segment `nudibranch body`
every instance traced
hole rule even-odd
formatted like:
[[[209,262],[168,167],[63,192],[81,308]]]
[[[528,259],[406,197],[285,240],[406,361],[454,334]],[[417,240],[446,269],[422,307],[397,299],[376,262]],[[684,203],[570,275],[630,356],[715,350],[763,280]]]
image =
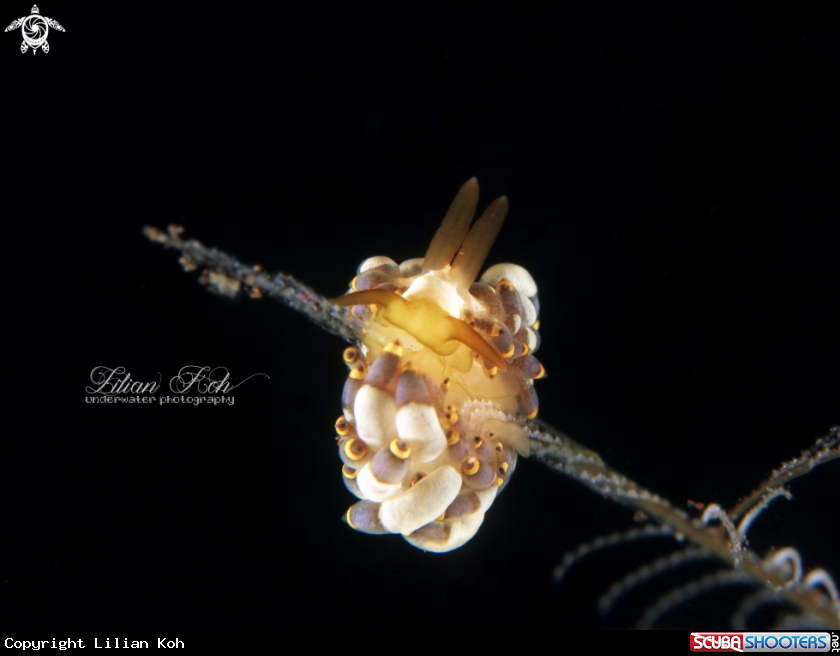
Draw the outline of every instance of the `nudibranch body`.
[[[529,273],[519,265],[496,264],[475,281],[506,216],[508,205],[505,196],[494,201],[470,228],[478,200],[478,184],[474,177],[461,187],[425,255],[399,264],[381,255],[364,260],[351,284],[351,292],[332,302],[353,307],[352,312],[364,320],[361,350],[351,346],[343,354],[350,371],[342,396],[343,413],[335,423],[345,486],[361,500],[348,509],[345,519],[355,529],[372,534],[399,533],[411,544],[427,551],[446,552],[461,546],[476,533],[490,505],[512,475],[519,455],[528,456],[529,443],[517,419],[536,416],[538,403],[532,380],[544,376],[544,370],[533,354],[539,344],[537,287]]]

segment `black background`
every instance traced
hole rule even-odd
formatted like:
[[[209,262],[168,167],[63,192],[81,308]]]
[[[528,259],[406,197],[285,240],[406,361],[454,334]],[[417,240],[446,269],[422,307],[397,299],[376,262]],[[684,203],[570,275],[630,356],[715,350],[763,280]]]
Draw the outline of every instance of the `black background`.
[[[579,543],[633,524],[630,513],[534,462],[524,462],[471,543],[447,555],[424,554],[397,538],[359,535],[338,520],[353,499],[343,486],[332,433],[344,377],[341,341],[271,301],[229,301],[210,295],[178,267],[176,255],[142,239],[141,226],[180,223],[191,236],[272,270],[290,272],[326,295],[341,294],[363,258],[382,253],[399,261],[422,254],[459,185],[475,174],[483,187],[481,205],[507,193],[512,211],[488,262],[514,261],[530,269],[540,288],[542,346],[538,354],[550,376],[538,383],[542,418],[597,451],[613,466],[681,506],[689,499],[730,505],[774,468],[840,421],[838,126],[838,8],[831,3],[563,3],[547,8],[427,4],[421,7],[256,3],[110,3],[99,8],[54,1],[40,8],[68,31],[49,34],[50,53],[20,54],[20,30],[0,37],[4,294],[3,406],[9,417],[3,432],[0,582],[8,627],[103,631],[310,627],[359,636],[377,627],[466,628],[485,633],[631,625],[668,582],[631,594],[610,616],[599,617],[595,601],[612,581],[664,550],[662,545],[619,550],[583,561],[562,586],[551,585],[551,567]],[[798,546],[806,564],[839,574],[836,461],[793,484],[794,502],[777,501],[752,529],[752,547]],[[234,407],[87,405],[85,389],[94,366],[125,366],[136,381],[167,380],[188,363],[227,367],[234,382],[263,371],[236,390]],[[713,629],[739,598],[724,592],[669,615],[663,625]],[[5,3],[4,25],[30,8]]]

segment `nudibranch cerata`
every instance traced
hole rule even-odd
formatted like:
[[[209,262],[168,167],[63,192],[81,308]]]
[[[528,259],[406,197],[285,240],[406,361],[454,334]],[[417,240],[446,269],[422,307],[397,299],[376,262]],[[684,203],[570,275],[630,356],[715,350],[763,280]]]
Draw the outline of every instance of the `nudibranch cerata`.
[[[495,264],[475,281],[508,211],[507,197],[496,199],[470,228],[478,200],[478,183],[474,177],[459,190],[425,255],[399,264],[384,256],[370,257],[360,265],[349,292],[332,303],[348,307],[365,322],[360,349],[351,346],[343,354],[350,371],[342,393],[343,413],[335,424],[345,486],[360,500],[349,508],[344,519],[353,528],[370,534],[400,534],[411,544],[426,551],[445,552],[459,547],[475,535],[490,505],[512,476],[518,456],[528,456],[529,444],[520,424],[523,417],[535,418],[538,404],[532,380],[542,377],[545,371],[533,354],[539,344],[537,287],[528,271],[514,264]]]

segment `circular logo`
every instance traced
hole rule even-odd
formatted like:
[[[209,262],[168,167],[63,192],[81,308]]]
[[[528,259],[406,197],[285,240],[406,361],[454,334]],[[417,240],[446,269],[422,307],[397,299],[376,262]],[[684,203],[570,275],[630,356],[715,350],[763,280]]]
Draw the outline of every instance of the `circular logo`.
[[[34,49],[38,48],[46,41],[49,29],[47,21],[41,15],[33,14],[23,19],[22,28],[23,39],[27,45]]]

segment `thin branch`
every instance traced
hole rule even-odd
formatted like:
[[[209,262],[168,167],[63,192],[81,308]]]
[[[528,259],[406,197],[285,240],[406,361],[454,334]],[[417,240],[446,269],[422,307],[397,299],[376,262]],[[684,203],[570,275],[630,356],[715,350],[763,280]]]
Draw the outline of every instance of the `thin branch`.
[[[606,465],[597,453],[583,447],[572,439],[541,422],[522,422],[530,439],[532,457],[589,487],[604,497],[626,506],[642,511],[658,523],[669,527],[677,537],[682,537],[713,554],[722,561],[759,585],[768,586],[807,614],[820,618],[827,626],[840,628],[840,619],[829,605],[811,595],[807,587],[801,584],[791,585],[784,572],[763,561],[759,556],[739,542],[733,546],[734,537],[725,531],[711,529],[699,519],[690,519],[683,510],[675,508],[666,500],[653,493]]]
[[[630,591],[662,574],[667,573],[684,565],[698,561],[713,558],[713,554],[701,548],[692,547],[682,550],[676,551],[645,564],[625,575],[623,579],[613,584],[598,600],[599,611],[603,614],[609,613],[620,598]]]
[[[724,570],[715,572],[694,580],[658,598],[652,605],[647,608],[636,626],[641,629],[651,629],[661,617],[674,608],[700,595],[727,585],[748,585],[753,583],[745,572],[732,570]]]
[[[289,275],[281,273],[271,275],[262,271],[259,265],[245,265],[226,253],[215,248],[208,248],[196,240],[184,240],[180,237],[184,229],[171,224],[166,232],[150,226],[143,227],[143,233],[150,241],[181,252],[180,262],[185,271],[192,271],[205,266],[200,281],[216,293],[232,298],[243,292],[247,293],[253,298],[267,296],[305,315],[320,328],[343,339],[351,344],[357,345],[362,326],[361,321],[350,312],[351,308],[332,305],[327,299]]]
[[[757,488],[738,503],[729,514],[733,520],[737,521],[755,506],[760,503],[767,493],[774,488],[780,488],[791,481],[810,472],[815,467],[840,457],[840,426],[835,426],[830,429],[829,434],[819,438],[809,447],[801,452],[799,456],[783,463]]]
[[[567,572],[581,560],[602,550],[633,543],[644,539],[665,538],[674,539],[674,535],[668,527],[647,524],[641,527],[635,527],[604,536],[600,536],[591,541],[580,544],[572,551],[566,554],[560,564],[555,567],[553,573],[553,580],[555,584],[561,583]]]
[[[820,618],[829,627],[840,628],[840,619],[833,609],[803,583],[791,584],[783,568],[775,567],[772,560],[765,561],[745,546],[738,533],[708,526],[699,519],[692,519],[685,512],[606,465],[599,455],[541,421],[521,419],[520,423],[529,437],[532,456],[537,460],[585,485],[605,498],[643,512],[657,523],[670,529],[678,540],[686,538],[695,545],[711,553],[736,571],[730,572],[727,581],[742,581],[748,579],[761,586],[770,588],[809,615]],[[142,231],[151,241],[181,252],[180,262],[187,272],[205,266],[200,281],[217,293],[230,297],[246,292],[252,297],[268,296],[306,315],[318,326],[352,344],[358,343],[363,323],[347,308],[334,306],[325,298],[287,274],[268,275],[258,266],[243,265],[231,256],[214,248],[208,248],[195,240],[182,240],[183,229],[173,225],[166,232],[147,226]],[[736,521],[767,497],[767,492],[783,485],[817,466],[840,456],[840,427],[834,427],[829,435],[819,440],[797,458],[786,463],[755,491],[741,502],[728,516],[729,523]],[[676,591],[684,596],[696,590],[689,587]]]

